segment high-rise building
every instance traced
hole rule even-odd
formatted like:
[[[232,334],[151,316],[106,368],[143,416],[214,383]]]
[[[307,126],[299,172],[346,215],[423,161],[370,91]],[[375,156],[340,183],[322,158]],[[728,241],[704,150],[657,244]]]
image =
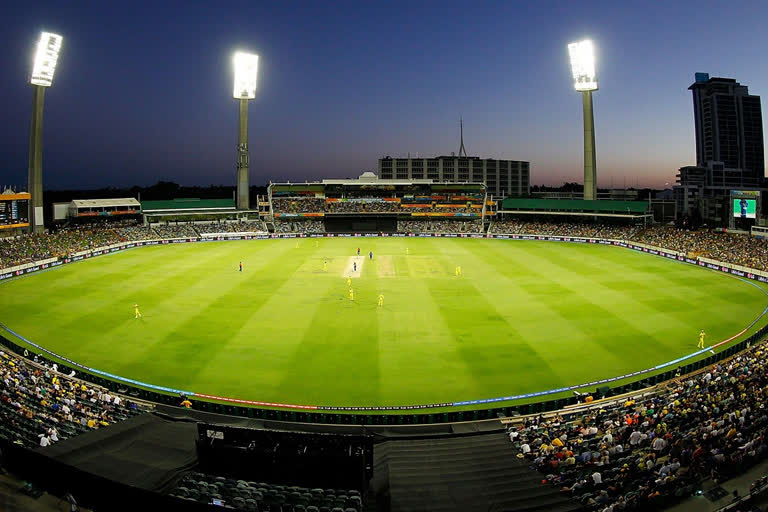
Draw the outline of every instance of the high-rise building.
[[[749,94],[747,86],[729,78],[709,77],[708,73],[695,73],[695,83],[688,88],[692,91],[694,110],[697,166],[706,167],[709,162],[722,162],[725,168],[744,170],[744,177],[756,182],[765,177],[765,165],[762,120],[760,97]]]

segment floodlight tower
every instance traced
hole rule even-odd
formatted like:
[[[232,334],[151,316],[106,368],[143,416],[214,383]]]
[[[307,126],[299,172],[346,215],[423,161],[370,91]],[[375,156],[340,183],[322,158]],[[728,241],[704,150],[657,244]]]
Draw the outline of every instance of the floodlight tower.
[[[30,231],[34,233],[41,233],[44,227],[43,220],[42,159],[42,130],[44,97],[45,89],[51,86],[62,42],[62,36],[47,32],[42,32],[37,46],[30,83],[33,87],[33,107],[30,133],[28,179],[28,186],[31,197],[29,204]]]
[[[237,156],[237,195],[236,208],[242,210],[249,209],[249,172],[248,137],[247,133],[248,127],[248,100],[255,98],[258,63],[258,55],[240,52],[236,52],[234,56],[234,86],[233,97],[239,100],[239,130]]]
[[[584,200],[596,200],[596,157],[592,92],[599,89],[595,69],[595,60],[593,44],[591,40],[584,40],[579,42],[572,43],[568,45],[575,90],[582,92],[584,127]]]

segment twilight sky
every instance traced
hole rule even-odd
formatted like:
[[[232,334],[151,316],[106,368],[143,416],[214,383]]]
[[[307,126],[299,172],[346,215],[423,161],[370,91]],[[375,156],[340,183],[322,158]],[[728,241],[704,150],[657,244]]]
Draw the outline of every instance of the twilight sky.
[[[353,176],[375,168],[380,156],[433,156],[458,151],[458,117],[465,118],[465,145],[472,156],[530,160],[533,185],[583,180],[581,99],[572,87],[566,44],[590,36],[597,46],[600,89],[594,96],[599,186],[664,186],[681,166],[695,163],[692,105],[689,87],[697,71],[734,78],[750,87],[750,93],[767,96],[768,2],[649,1],[359,2],[293,2],[74,2],[13,2],[0,15],[0,112],[0,185],[25,185],[32,92],[28,82],[35,43],[42,29],[65,36],[53,87],[46,92],[43,171],[46,188],[148,185],[162,179],[187,184],[234,184],[238,106],[232,96],[231,54],[238,48],[260,54],[257,98],[250,105],[251,184]]]

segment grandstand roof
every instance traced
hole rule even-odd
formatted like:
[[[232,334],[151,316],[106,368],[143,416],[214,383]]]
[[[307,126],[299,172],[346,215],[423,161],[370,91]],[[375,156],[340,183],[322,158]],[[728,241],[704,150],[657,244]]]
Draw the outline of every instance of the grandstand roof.
[[[143,212],[154,211],[160,211],[201,210],[208,210],[235,209],[235,203],[234,199],[210,199],[188,198],[178,198],[178,199],[159,201],[141,201],[141,208]]]
[[[137,207],[141,204],[134,198],[116,198],[112,199],[96,199],[74,200],[71,203],[77,208],[96,208],[119,207]]]
[[[547,212],[548,211],[589,212],[599,212],[606,213],[610,212],[621,213],[640,214],[645,213],[648,209],[648,202],[644,201],[621,201],[599,200],[572,200],[550,199],[508,199],[503,199],[502,210],[522,210]]]

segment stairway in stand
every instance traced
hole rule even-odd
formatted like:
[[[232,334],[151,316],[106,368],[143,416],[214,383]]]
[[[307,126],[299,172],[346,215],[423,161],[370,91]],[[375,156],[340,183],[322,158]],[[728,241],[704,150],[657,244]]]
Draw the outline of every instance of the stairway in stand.
[[[376,445],[374,451],[374,470],[373,489],[378,497],[379,509],[388,509],[394,512],[422,510],[437,511],[526,511],[568,512],[580,509],[578,505],[560,494],[557,490],[541,484],[541,475],[529,468],[527,463],[518,459],[505,433],[458,436],[457,437],[386,441]]]

